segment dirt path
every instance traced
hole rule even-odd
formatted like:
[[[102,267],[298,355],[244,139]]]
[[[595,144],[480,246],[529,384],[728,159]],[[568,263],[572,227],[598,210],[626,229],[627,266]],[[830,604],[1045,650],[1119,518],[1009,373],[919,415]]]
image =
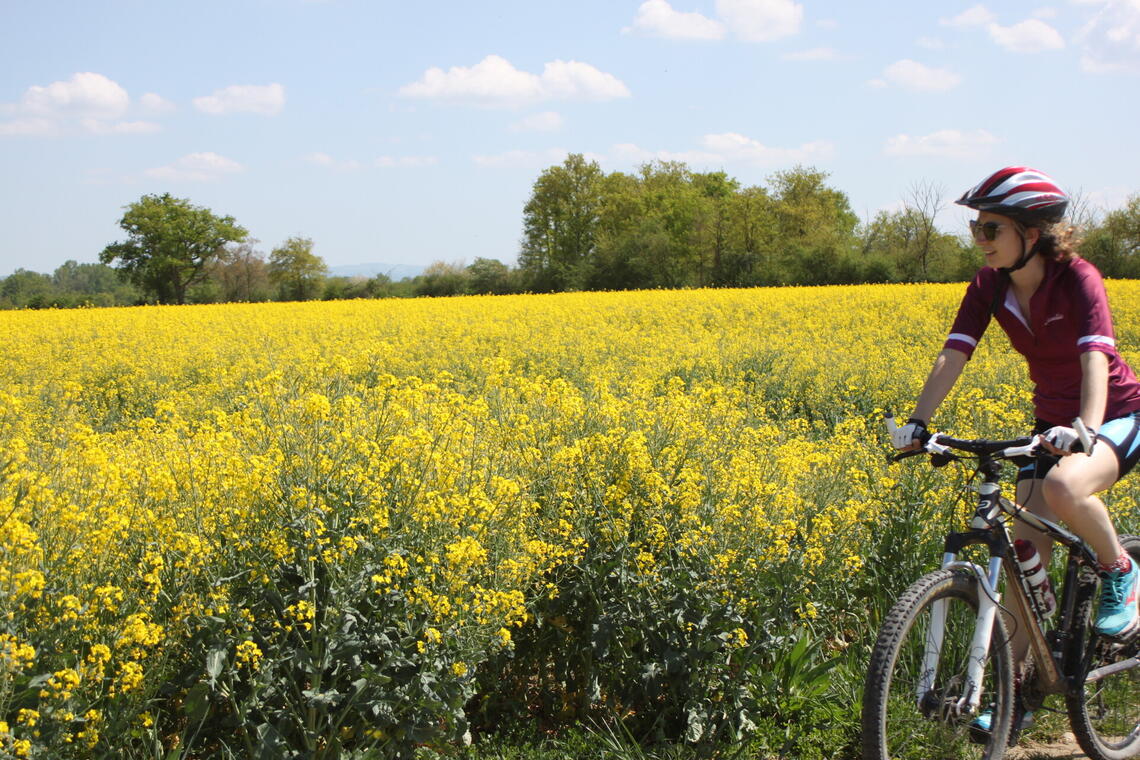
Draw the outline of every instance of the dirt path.
[[[1072,733],[1066,732],[1056,742],[1046,743],[1027,741],[1015,748],[1011,748],[1005,755],[1011,760],[1082,760],[1087,757],[1080,749]]]

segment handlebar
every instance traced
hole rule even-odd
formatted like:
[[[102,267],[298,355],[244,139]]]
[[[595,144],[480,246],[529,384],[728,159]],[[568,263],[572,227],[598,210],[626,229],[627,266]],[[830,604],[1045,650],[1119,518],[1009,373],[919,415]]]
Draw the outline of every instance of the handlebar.
[[[1008,459],[1037,455],[1040,442],[1036,435],[1005,440],[979,439],[960,439],[938,433],[933,434],[925,431],[918,438],[923,447],[910,451],[906,451],[891,457],[895,461],[921,454],[930,454],[943,463],[955,458],[954,451],[960,451],[977,456],[984,455],[994,459]],[[887,414],[884,419],[889,432],[893,433],[898,427],[893,415]],[[1076,427],[1079,418],[1073,423],[1080,436],[1083,429],[1082,443],[1089,437],[1087,428],[1081,423],[1080,427]]]

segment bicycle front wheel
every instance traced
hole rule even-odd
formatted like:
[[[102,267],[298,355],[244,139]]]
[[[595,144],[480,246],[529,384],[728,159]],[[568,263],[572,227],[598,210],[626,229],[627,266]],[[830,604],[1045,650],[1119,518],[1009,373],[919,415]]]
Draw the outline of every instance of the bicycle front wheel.
[[[886,617],[875,646],[865,684],[862,717],[863,760],[958,760],[962,758],[1001,759],[1009,737],[1013,706],[1013,668],[1008,636],[1000,614],[995,615],[990,644],[980,682],[972,685],[966,669],[978,658],[970,653],[982,587],[975,575],[966,569],[940,570],[922,577],[903,594]],[[979,711],[992,710],[991,728],[986,732],[970,724],[977,715],[964,712],[963,705],[974,689],[980,689]]]
[[[1140,663],[1140,637],[1125,645],[1097,635],[1092,631],[1093,597],[1091,593],[1081,600],[1077,619],[1083,623],[1083,629],[1077,637],[1075,656],[1081,657],[1078,678],[1080,689],[1067,697],[1067,706],[1071,723],[1078,742],[1087,755],[1094,760],[1124,760],[1140,757]],[[1140,565],[1140,536],[1121,536],[1120,541],[1134,562]]]

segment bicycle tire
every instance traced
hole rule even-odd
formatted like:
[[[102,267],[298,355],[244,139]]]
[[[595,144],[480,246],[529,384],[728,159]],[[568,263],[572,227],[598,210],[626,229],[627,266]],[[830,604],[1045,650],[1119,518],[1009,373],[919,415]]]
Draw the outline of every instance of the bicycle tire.
[[[993,731],[985,735],[970,728],[971,715],[954,715],[945,707],[962,695],[962,685],[982,587],[977,577],[967,569],[943,569],[923,576],[901,595],[886,617],[873,650],[864,688],[862,715],[863,760],[959,760],[963,758],[998,760],[1003,756],[1009,738],[1013,709],[1013,667],[1009,639],[1001,614],[996,615],[987,666],[984,672],[981,710],[994,709]],[[947,600],[946,631],[935,682],[920,706],[916,693],[932,605],[939,600]]]
[[[1123,760],[1140,757],[1140,667],[1135,667],[1094,682],[1088,682],[1085,675],[1099,667],[1140,655],[1140,638],[1134,638],[1130,644],[1122,646],[1092,633],[1096,593],[1088,593],[1080,600],[1076,618],[1078,625],[1074,633],[1074,649],[1070,652],[1080,663],[1076,681],[1081,685],[1066,697],[1066,705],[1074,735],[1082,749],[1092,760]],[[1140,536],[1121,536],[1119,540],[1134,562],[1140,564]]]

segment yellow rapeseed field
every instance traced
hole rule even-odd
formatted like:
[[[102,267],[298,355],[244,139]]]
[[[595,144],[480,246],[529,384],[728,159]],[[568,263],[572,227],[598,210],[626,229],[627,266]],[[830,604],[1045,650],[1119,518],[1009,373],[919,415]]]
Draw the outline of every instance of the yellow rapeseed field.
[[[913,544],[936,541],[959,494],[957,481],[886,463],[882,411],[907,412],[948,328],[963,288],[961,284],[583,294],[0,313],[0,752],[19,757],[158,756],[177,747],[194,758],[286,746],[313,756],[369,747],[389,753],[464,736],[476,695],[491,712],[498,688],[553,716],[574,717],[602,705],[619,711],[676,692],[676,669],[641,670],[644,694],[631,692],[625,657],[664,662],[666,645],[700,666],[734,672],[779,656],[775,631],[809,631],[827,657],[867,634],[872,572],[883,560],[883,527],[919,509]],[[1022,435],[1031,420],[1030,392],[1022,363],[995,324],[935,425],[962,435]],[[1140,283],[1109,283],[1122,353],[1140,367]],[[716,721],[685,707],[676,735],[698,742]],[[1110,499],[1125,525],[1136,526],[1135,492],[1125,482]],[[780,720],[791,707],[752,693],[754,718]],[[744,697],[703,670],[707,704]],[[548,664],[560,647],[573,654],[565,668]]]

